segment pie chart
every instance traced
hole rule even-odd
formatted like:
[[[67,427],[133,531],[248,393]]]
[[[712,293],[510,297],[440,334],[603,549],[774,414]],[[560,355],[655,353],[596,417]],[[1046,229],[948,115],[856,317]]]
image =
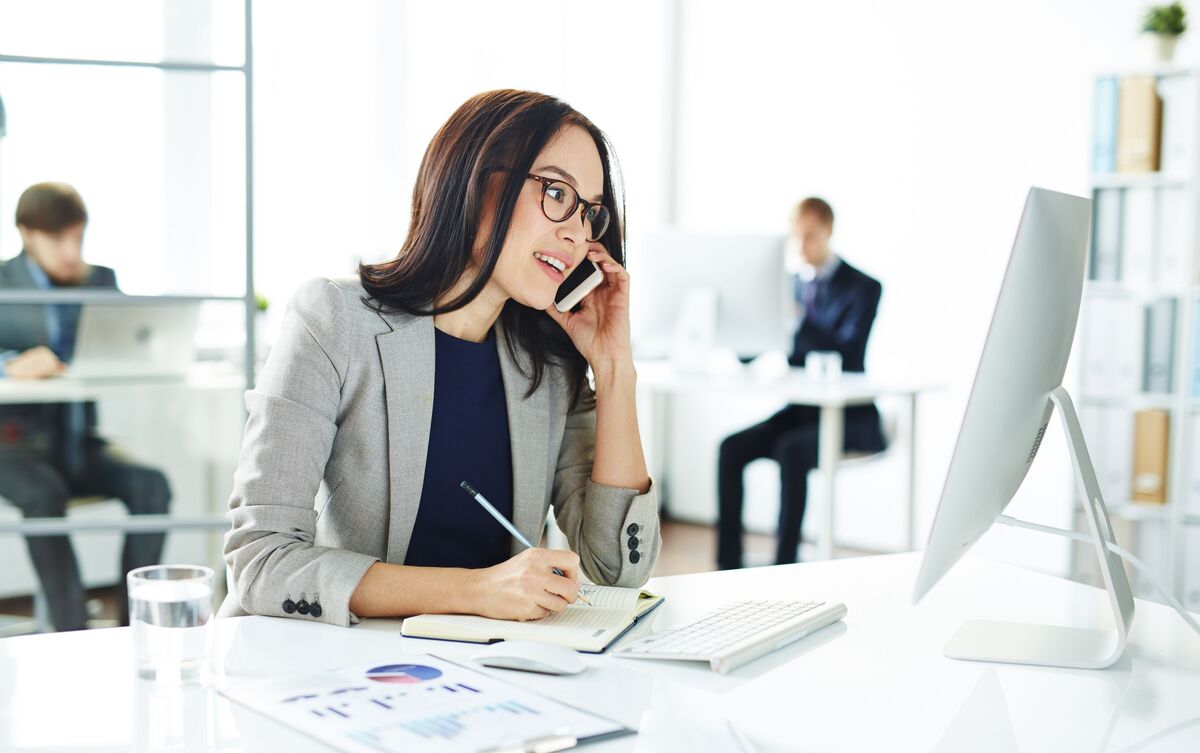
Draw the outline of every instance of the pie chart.
[[[436,678],[442,675],[441,671],[435,668],[423,665],[413,664],[397,664],[376,667],[369,670],[366,675],[367,679],[378,682],[404,684],[415,684]]]

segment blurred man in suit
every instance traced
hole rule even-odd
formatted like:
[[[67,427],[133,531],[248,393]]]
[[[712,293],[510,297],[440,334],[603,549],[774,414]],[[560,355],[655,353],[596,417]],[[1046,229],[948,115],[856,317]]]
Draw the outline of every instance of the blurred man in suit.
[[[97,435],[95,403],[0,404],[0,496],[17,506],[26,517],[62,517],[70,496],[103,495],[121,499],[132,514],[164,514],[168,508],[171,490],[161,471],[131,462]],[[15,218],[24,248],[17,257],[0,263],[0,290],[85,288],[116,289],[114,270],[83,262],[82,243],[87,220],[86,206],[73,187],[60,183],[41,183],[28,188],[19,199]],[[0,377],[12,379],[46,379],[65,373],[72,356],[81,308],[77,303],[0,304]],[[57,631],[86,628],[86,598],[72,545],[66,536],[27,537],[28,549],[49,604],[50,615]],[[127,535],[122,553],[119,607],[122,624],[129,622],[124,573],[136,567],[158,563],[165,539],[163,533]]]
[[[803,367],[807,354],[814,351],[836,351],[841,355],[843,371],[863,372],[866,346],[881,295],[881,284],[832,253],[829,245],[834,219],[832,208],[824,200],[812,197],[800,202],[793,217],[793,232],[806,272],[796,277],[794,288],[798,322],[789,364]],[[807,493],[807,475],[818,463],[819,410],[815,407],[790,405],[759,424],[727,437],[720,446],[718,467],[719,522],[718,527],[718,566],[723,569],[742,567],[743,470],[753,459],[772,458],[780,464],[781,494],[776,564],[796,562]],[[844,449],[863,452],[882,452],[885,444],[876,407],[872,404],[847,408],[844,415]]]

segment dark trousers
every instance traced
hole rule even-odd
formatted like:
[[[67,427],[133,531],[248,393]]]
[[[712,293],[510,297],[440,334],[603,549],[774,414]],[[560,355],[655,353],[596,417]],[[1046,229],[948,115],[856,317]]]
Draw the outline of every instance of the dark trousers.
[[[121,456],[113,447],[99,440],[90,440],[86,446],[82,467],[77,474],[64,473],[61,463],[42,453],[0,449],[0,495],[15,505],[27,517],[63,517],[68,499],[73,496],[103,495],[120,499],[133,515],[167,513],[171,494],[167,479],[160,470],[141,465]],[[50,615],[57,631],[86,628],[86,598],[73,548],[68,536],[39,536],[26,538],[29,552],[48,602]],[[118,594],[121,623],[128,624],[128,604],[124,574],[133,569],[159,563],[165,539],[164,533],[126,535],[121,558],[121,577]]]
[[[759,424],[727,437],[720,445],[718,468],[718,488],[719,508],[717,561],[721,570],[742,567],[743,471],[752,460],[770,458],[778,463],[780,470],[781,493],[776,564],[788,564],[796,561],[807,494],[807,474],[818,465],[819,409],[808,406],[789,406]]]

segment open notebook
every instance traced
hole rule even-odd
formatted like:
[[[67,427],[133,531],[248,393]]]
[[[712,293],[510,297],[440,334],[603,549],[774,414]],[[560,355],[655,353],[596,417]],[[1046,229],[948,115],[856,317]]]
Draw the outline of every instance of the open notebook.
[[[590,606],[578,600],[561,612],[539,620],[524,622],[501,620],[470,615],[428,614],[405,618],[401,631],[403,636],[484,643],[506,640],[531,640],[561,645],[581,651],[595,653],[603,652],[641,618],[663,602],[664,597],[636,589],[581,584],[578,591],[591,602]]]

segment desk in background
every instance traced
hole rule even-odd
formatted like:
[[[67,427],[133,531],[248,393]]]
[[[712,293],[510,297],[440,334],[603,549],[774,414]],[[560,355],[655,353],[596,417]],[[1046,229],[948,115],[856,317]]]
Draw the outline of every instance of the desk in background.
[[[667,448],[671,443],[672,407],[675,397],[692,394],[712,395],[747,393],[775,398],[781,403],[814,406],[821,410],[818,446],[818,469],[825,505],[817,547],[819,560],[832,559],[835,543],[834,512],[837,468],[843,457],[843,412],[846,407],[871,403],[883,397],[901,398],[907,403],[906,444],[908,449],[907,474],[904,497],[907,513],[906,543],[909,550],[917,548],[915,525],[917,397],[932,387],[922,383],[881,380],[865,374],[845,373],[835,380],[819,381],[811,378],[801,369],[791,369],[779,375],[758,375],[750,367],[727,372],[681,371],[666,361],[638,361],[637,366],[639,387],[648,391],[652,400],[652,456],[649,460],[664,489],[664,497],[669,502],[671,487]]]
[[[486,669],[482,671],[641,728],[643,734],[583,748],[595,751],[711,752],[737,751],[724,720],[730,719],[759,751],[866,751],[959,753],[978,750],[1031,753],[1200,750],[1200,640],[1169,608],[1139,600],[1129,650],[1111,670],[1087,671],[955,661],[942,656],[942,646],[965,619],[994,618],[1092,626],[1110,613],[1099,589],[969,555],[918,607],[908,602],[920,559],[914,553],[652,579],[649,588],[668,597],[651,624],[659,629],[683,624],[728,601],[751,598],[819,598],[845,601],[850,612],[843,622],[722,676],[701,665],[583,655],[590,668],[577,677],[553,677]],[[133,678],[129,628],[0,639],[0,750],[36,749],[42,753],[171,749],[193,751],[330,751],[328,747],[206,690],[167,694]],[[465,662],[478,646],[399,637],[399,620],[370,620],[350,629],[292,619],[247,617],[214,621],[213,659],[218,683],[247,678],[302,676],[356,663],[385,662],[400,654],[431,653]],[[646,625],[624,640],[643,635]]]
[[[40,380],[0,379],[0,404],[43,403],[111,400],[127,406],[144,402],[156,407],[118,418],[124,431],[112,439],[145,462],[162,467],[172,482],[173,499],[169,517],[135,521],[117,502],[103,502],[72,510],[65,519],[27,520],[0,497],[0,595],[36,592],[39,585],[26,557],[24,544],[13,533],[106,532],[76,541],[77,555],[86,586],[111,583],[124,576],[119,571],[119,538],[115,534],[152,524],[171,530],[222,530],[229,524],[223,518],[244,419],[241,396],[245,389],[245,376],[237,369],[206,365],[195,368],[187,377],[80,379],[65,377]],[[165,559],[220,563],[219,542],[199,538],[176,541],[169,537]],[[136,419],[144,412],[155,417],[152,426]],[[185,405],[180,398],[191,397],[202,402]],[[111,423],[102,407],[102,424]]]

